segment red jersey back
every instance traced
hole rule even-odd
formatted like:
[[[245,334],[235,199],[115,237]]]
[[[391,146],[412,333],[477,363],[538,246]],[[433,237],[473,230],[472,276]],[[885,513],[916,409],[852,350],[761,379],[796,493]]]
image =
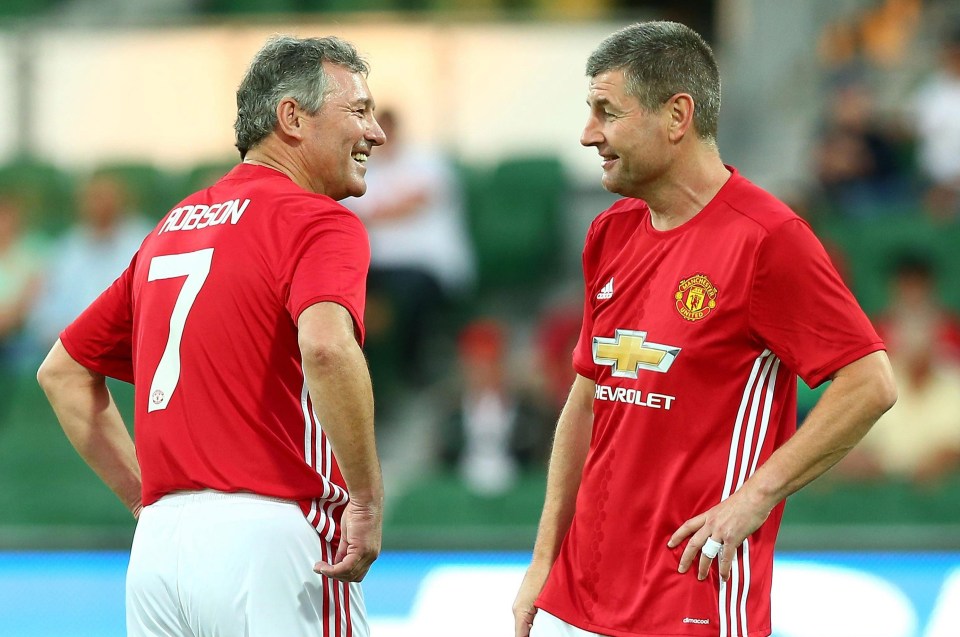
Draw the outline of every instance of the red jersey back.
[[[570,623],[590,631],[621,637],[680,635],[759,637],[770,633],[770,594],[773,548],[782,512],[780,505],[738,551],[729,582],[721,583],[715,567],[706,581],[676,571],[684,545],[668,550],[668,539],[686,520],[728,498],[796,429],[796,373],[814,387],[841,367],[884,346],[806,224],[776,199],[734,172],[715,198],[692,220],[668,232],[654,229],[644,201],[623,199],[593,221],[584,248],[585,305],[582,332],[573,357],[576,371],[596,382],[592,439],[577,500],[574,520],[537,605]]]
[[[77,361],[94,370],[135,384],[135,440],[143,478],[143,505],[148,505],[169,492],[206,489],[249,492],[298,501],[311,522],[332,539],[338,510],[347,500],[345,485],[313,410],[304,380],[297,337],[297,321],[302,311],[316,302],[331,301],[344,306],[354,318],[358,339],[362,340],[365,282],[369,261],[369,245],[364,228],[355,215],[330,198],[303,191],[285,175],[267,167],[241,164],[212,187],[194,194],[170,211],[143,243],[126,272],[60,335],[64,346]]]

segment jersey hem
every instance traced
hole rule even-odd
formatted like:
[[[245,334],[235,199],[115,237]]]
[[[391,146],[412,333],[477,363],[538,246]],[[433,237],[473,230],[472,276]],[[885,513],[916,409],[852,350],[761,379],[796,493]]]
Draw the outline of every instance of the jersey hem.
[[[293,317],[295,323],[298,323],[300,317],[305,310],[311,306],[323,302],[333,302],[338,304],[345,308],[350,314],[353,320],[356,334],[358,342],[362,345],[365,338],[365,327],[361,316],[356,309],[345,297],[336,295],[319,295],[308,299],[300,305]]]
[[[566,613],[559,613],[548,604],[544,604],[538,599],[535,604],[536,607],[547,612],[570,625],[585,631],[597,633],[611,637],[696,637],[697,633],[633,632],[619,630],[595,624],[585,620],[571,620]],[[742,637],[769,637],[772,633],[770,627],[765,627],[746,633]]]

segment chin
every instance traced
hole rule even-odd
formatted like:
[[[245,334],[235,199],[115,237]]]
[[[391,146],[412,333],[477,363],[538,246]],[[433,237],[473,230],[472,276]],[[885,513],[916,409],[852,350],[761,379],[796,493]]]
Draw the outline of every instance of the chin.
[[[601,180],[601,184],[606,191],[617,194],[625,195],[623,184],[619,182],[615,179],[604,174]]]
[[[352,197],[359,197],[366,193],[367,188],[365,182],[360,182],[359,184],[353,183],[344,184],[342,190],[340,190],[334,194],[327,194],[333,199],[337,201]]]

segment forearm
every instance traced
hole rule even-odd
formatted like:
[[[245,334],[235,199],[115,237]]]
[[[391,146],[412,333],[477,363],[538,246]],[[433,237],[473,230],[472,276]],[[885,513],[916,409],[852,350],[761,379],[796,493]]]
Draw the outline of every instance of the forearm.
[[[590,442],[593,422],[593,382],[578,376],[559,418],[550,459],[544,508],[542,513],[533,555],[533,562],[549,568],[556,559],[563,539],[569,529],[574,515],[576,499]]]
[[[135,516],[140,513],[142,482],[135,446],[102,376],[84,368],[71,359],[58,341],[40,369],[38,379],[68,439],[84,460]]]
[[[382,505],[383,486],[374,433],[373,397],[370,378],[365,359],[358,345],[354,342],[341,347],[329,349],[317,355],[304,357],[303,366],[314,408],[325,434],[330,442],[352,499],[359,504]]]
[[[742,490],[769,510],[778,503],[822,474],[844,457],[862,438],[873,424],[896,401],[896,390],[886,356],[883,352],[876,352],[844,368],[835,378],[795,435],[770,457],[745,484]]]

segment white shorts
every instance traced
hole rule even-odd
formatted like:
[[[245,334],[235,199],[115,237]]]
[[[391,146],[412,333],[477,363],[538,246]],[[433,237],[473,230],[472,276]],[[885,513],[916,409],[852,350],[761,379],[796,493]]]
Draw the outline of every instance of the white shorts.
[[[597,633],[589,632],[574,626],[539,608],[534,618],[533,623],[529,637],[605,637]]]
[[[307,521],[297,503],[254,495],[206,491],[171,494],[142,510],[136,528],[126,580],[127,637],[269,637],[370,637],[360,584],[337,582],[313,572],[314,562],[333,559],[333,550]]]

